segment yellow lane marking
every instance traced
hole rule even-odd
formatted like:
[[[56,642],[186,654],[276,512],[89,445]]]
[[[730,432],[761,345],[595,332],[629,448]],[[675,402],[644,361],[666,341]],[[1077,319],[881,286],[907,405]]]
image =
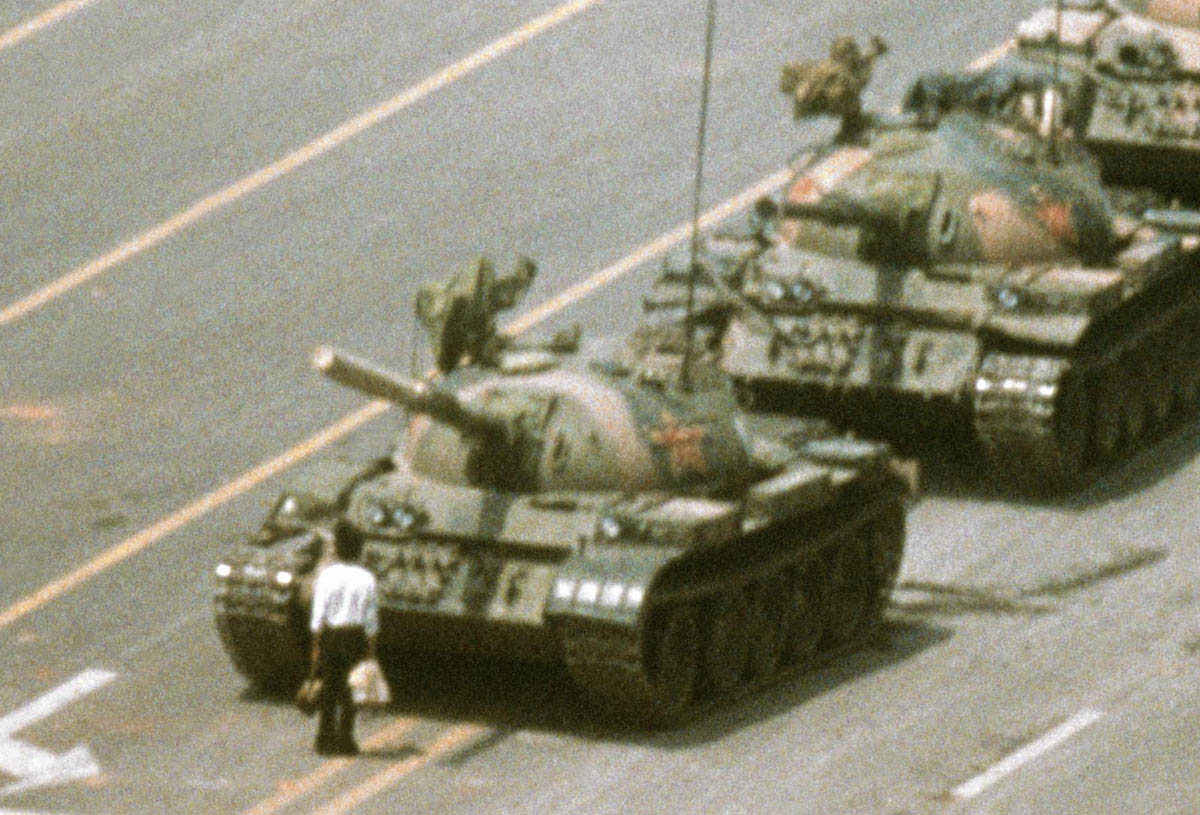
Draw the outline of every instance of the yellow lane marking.
[[[243,815],[272,815],[300,798],[313,792],[331,778],[346,770],[356,762],[350,758],[329,759],[308,775],[295,780],[283,782],[278,793],[244,812]],[[367,752],[392,745],[416,725],[417,719],[406,718],[395,721],[369,737],[360,744]]]
[[[1016,41],[1013,39],[1009,39],[973,60],[967,67],[967,71],[972,72],[980,72],[989,68],[1010,52],[1016,48]]]
[[[41,422],[54,420],[60,416],[59,410],[52,405],[38,404],[14,404],[6,407],[0,411],[0,416],[26,422]]]
[[[56,298],[171,237],[204,217],[291,172],[448,85],[506,54],[556,25],[601,2],[601,0],[571,0],[488,44],[461,60],[441,70],[379,105],[353,118],[271,164],[198,201],[186,209],[8,306],[0,309],[0,326],[20,319]]]
[[[7,48],[31,36],[35,33],[51,26],[73,13],[93,4],[98,0],[66,0],[0,34],[0,50]]]
[[[377,399],[332,424],[307,440],[276,457],[253,468],[227,484],[209,493],[102,553],[94,559],[0,611],[0,629],[10,625],[109,568],[116,565],[198,518],[267,480],[385,412],[390,404]],[[504,330],[509,333],[520,333],[576,302],[602,286],[612,283],[642,263],[666,251],[689,236],[690,224],[684,224],[639,248],[616,263],[571,287],[512,322]],[[787,169],[777,172],[707,212],[701,219],[702,227],[709,226],[748,206],[759,197],[782,185],[790,175]]]
[[[520,333],[604,286],[609,285],[643,263],[665,252],[688,237],[692,226],[688,223],[679,226],[651,242],[644,245],[616,263],[573,286],[528,312],[505,327],[507,333]],[[751,205],[759,198],[771,192],[784,184],[791,174],[790,169],[781,169],[705,213],[700,220],[701,228],[707,228]]]
[[[383,413],[390,406],[384,401],[373,401],[282,454],[253,468],[229,483],[207,494],[102,553],[91,561],[50,583],[0,612],[0,628],[5,627],[80,585],[96,575],[136,554],[159,540],[250,489],[345,435],[369,420]]]
[[[486,728],[475,725],[462,725],[452,729],[418,755],[396,763],[376,774],[314,812],[313,815],[343,815],[391,786],[405,776],[436,758],[449,752],[466,742],[486,732]]]

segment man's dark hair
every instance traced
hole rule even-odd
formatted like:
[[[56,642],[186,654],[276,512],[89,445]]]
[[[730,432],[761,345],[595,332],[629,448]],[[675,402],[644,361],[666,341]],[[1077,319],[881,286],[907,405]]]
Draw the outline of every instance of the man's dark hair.
[[[337,558],[342,561],[351,562],[358,560],[363,548],[363,542],[361,534],[353,525],[343,519],[336,522],[333,529],[333,535],[334,551]]]

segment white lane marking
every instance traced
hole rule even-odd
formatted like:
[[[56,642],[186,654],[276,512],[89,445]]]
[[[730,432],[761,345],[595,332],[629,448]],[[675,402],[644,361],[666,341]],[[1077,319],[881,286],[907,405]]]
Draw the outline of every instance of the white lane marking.
[[[992,767],[952,790],[953,797],[964,800],[972,798],[1027,763],[1058,746],[1075,734],[1093,724],[1105,715],[1101,710],[1083,710],[1034,741],[1017,750]]]
[[[39,786],[62,783],[97,775],[100,769],[87,746],[80,744],[62,754],[55,754],[14,738],[13,734],[55,713],[72,702],[106,685],[117,678],[117,674],[101,669],[90,669],[84,671],[21,708],[0,718],[0,771],[19,779],[0,790],[0,794],[10,794]]]
[[[12,46],[39,31],[49,27],[70,15],[98,1],[96,0],[66,0],[34,17],[23,22],[0,34],[0,50]]]
[[[19,810],[0,808],[0,815],[60,815],[60,813],[53,813],[42,811]]]
[[[271,164],[194,203],[186,209],[17,301],[0,309],[0,326],[21,318],[69,291],[159,244],[205,217],[294,171],[381,122],[530,41],[541,34],[592,7],[603,0],[571,0],[528,22],[517,29],[491,42],[464,58],[442,69],[377,106],[358,115]]]

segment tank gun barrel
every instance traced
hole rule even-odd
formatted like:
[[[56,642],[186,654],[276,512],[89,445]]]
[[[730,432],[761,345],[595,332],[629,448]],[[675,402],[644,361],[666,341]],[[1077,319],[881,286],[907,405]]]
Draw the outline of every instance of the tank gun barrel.
[[[786,217],[800,217],[809,218],[836,226],[847,226],[862,225],[881,230],[895,230],[904,228],[903,221],[882,202],[856,198],[835,194],[827,194],[818,200],[809,202],[785,201],[782,207],[782,214]]]
[[[361,359],[328,347],[319,347],[313,355],[313,365],[322,374],[338,383],[374,397],[383,399],[402,406],[415,413],[427,414],[437,421],[453,426],[463,434],[478,437],[494,437],[503,432],[499,423],[490,416],[467,407],[453,394],[424,382],[405,377]]]
[[[1200,211],[1189,209],[1148,209],[1142,215],[1141,219],[1143,223],[1168,231],[1177,232],[1200,232]]]

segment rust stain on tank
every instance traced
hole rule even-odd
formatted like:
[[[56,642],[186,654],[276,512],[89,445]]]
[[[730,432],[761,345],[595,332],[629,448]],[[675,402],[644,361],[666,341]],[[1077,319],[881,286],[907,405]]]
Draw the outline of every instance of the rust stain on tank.
[[[1072,222],[1071,208],[1068,203],[1054,199],[1038,188],[1034,188],[1033,192],[1038,199],[1036,214],[1051,236],[1059,240],[1073,244],[1077,242],[1077,237]]]
[[[677,476],[689,473],[706,474],[707,464],[702,451],[701,446],[705,431],[702,426],[681,426],[671,413],[664,412],[662,416],[662,426],[649,434],[652,441],[666,450],[669,456],[671,469]]]
[[[1001,190],[989,190],[977,194],[970,199],[970,211],[979,240],[984,261],[993,262],[1021,262],[1053,259],[1062,255],[1062,248],[1057,240],[1052,239],[1047,227],[1040,221],[1029,218],[1019,205]]]

